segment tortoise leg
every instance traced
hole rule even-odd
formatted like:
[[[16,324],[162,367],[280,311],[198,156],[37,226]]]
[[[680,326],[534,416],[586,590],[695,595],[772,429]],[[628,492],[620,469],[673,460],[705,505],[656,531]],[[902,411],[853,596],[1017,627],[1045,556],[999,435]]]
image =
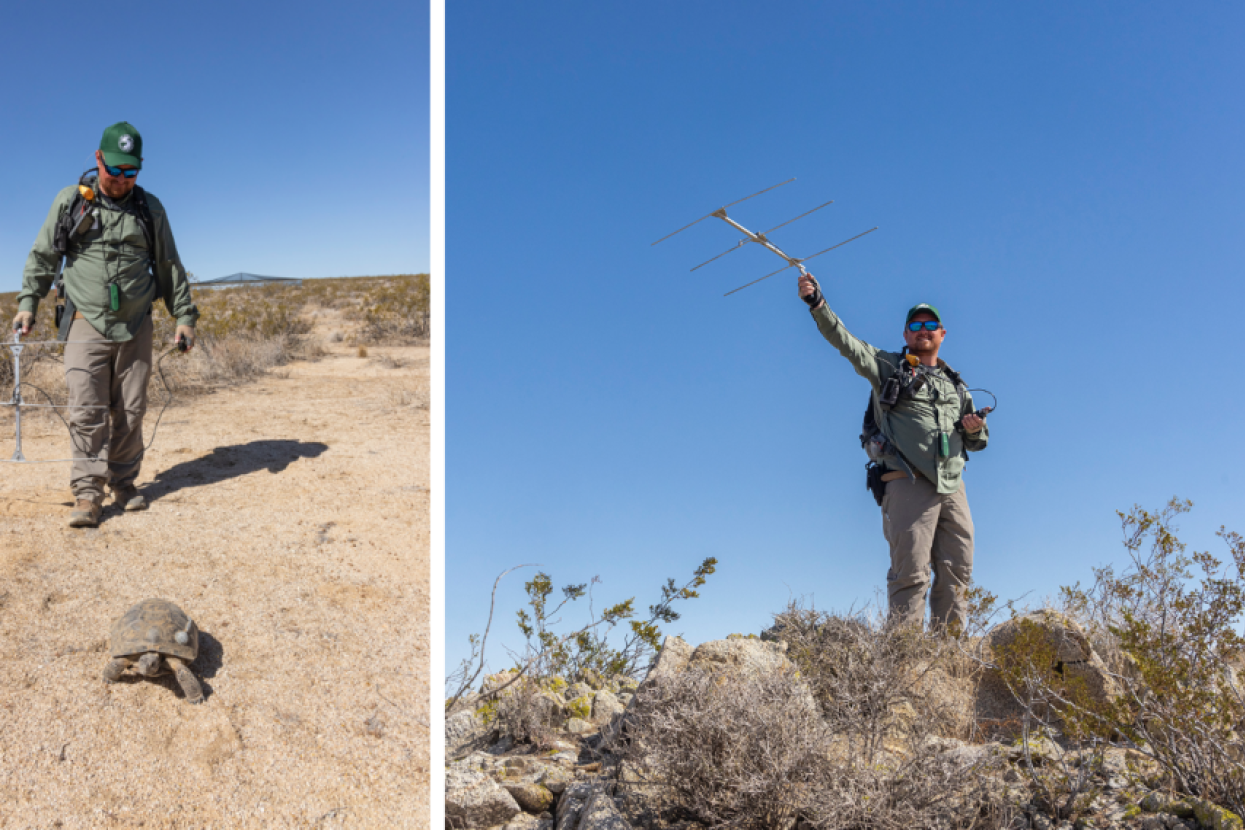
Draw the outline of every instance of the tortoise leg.
[[[174,672],[177,680],[182,689],[187,701],[192,704],[200,704],[204,699],[200,683],[183,661],[176,657],[166,656],[166,660]]]
[[[133,664],[133,661],[126,657],[115,657],[107,665],[103,673],[103,678],[106,682],[111,683],[116,682],[124,671]]]

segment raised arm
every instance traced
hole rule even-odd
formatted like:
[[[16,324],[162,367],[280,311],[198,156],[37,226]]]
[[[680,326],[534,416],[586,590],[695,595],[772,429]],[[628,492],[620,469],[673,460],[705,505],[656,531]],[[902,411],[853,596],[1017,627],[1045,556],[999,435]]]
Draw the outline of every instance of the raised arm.
[[[821,294],[820,289],[811,274],[803,274],[799,279],[799,291],[801,298],[810,305],[811,313],[822,335],[850,362],[857,373],[868,380],[877,389],[895,370],[888,360],[880,355],[880,350],[852,335],[845,327],[835,313],[831,311]]]

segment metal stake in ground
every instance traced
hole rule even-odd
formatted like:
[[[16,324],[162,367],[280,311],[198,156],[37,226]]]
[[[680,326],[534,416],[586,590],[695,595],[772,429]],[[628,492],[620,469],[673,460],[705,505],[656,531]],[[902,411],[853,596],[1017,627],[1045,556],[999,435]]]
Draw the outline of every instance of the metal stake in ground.
[[[801,274],[808,275],[803,263],[874,231],[877,227],[871,229],[842,242],[806,257],[800,258],[791,256],[782,250],[768,238],[768,234],[833,203],[829,201],[782,223],[767,231],[758,233],[750,231],[727,215],[727,208],[796,180],[793,178],[726,205],[706,215],[653,243],[655,245],[707,218],[719,218],[746,236],[733,247],[689,270],[694,271],[751,242],[756,243],[778,255],[788,263],[785,267],[764,276],[731,291],[726,292],[726,296],[770,277],[792,267],[797,268]]]
[[[14,454],[10,460],[16,462],[22,462],[26,460],[22,453],[21,440],[21,368],[20,357],[24,346],[20,343],[21,333],[21,323],[15,324],[14,344],[11,348],[14,356],[14,389],[12,403],[15,409],[16,435],[16,446]]]

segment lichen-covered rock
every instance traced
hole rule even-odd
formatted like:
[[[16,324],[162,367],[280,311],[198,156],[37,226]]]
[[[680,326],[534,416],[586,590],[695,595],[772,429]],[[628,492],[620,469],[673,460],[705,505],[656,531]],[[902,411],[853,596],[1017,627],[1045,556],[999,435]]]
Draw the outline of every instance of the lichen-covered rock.
[[[612,799],[602,792],[597,792],[586,801],[582,810],[576,830],[631,830],[630,826],[619,812]]]
[[[777,673],[795,673],[795,667],[785,655],[786,643],[740,638],[706,642],[694,650],[687,664],[687,668],[693,668],[711,672],[750,677],[771,675]]]
[[[667,636],[664,641],[656,659],[645,679],[646,683],[661,677],[675,673],[684,669],[691,658],[693,651],[692,647],[680,637],[674,636]]]
[[[1245,824],[1239,816],[1226,809],[1201,799],[1193,799],[1192,804],[1195,817],[1201,826],[1210,830],[1243,830]]]
[[[493,731],[486,723],[481,715],[470,709],[457,711],[445,719],[445,749],[447,758],[459,758],[488,745],[491,739]]]
[[[582,682],[576,682],[569,685],[565,690],[564,695],[567,700],[571,700],[581,697],[591,697],[594,691],[589,684]]]
[[[1021,651],[1032,649],[1049,659],[1052,680],[1063,685],[1065,693],[1081,694],[1089,704],[1104,703],[1119,694],[1118,685],[1078,624],[1066,616],[1050,610],[1042,610],[1001,623],[986,636],[982,644],[983,656],[1001,665],[1025,658]],[[984,672],[976,690],[974,708],[977,722],[994,727],[994,731],[1006,733],[1023,719],[1024,711],[999,671],[994,669]],[[1037,714],[1043,716],[1050,714],[1039,707]]]
[[[564,696],[568,688],[568,683],[561,675],[556,675],[545,679],[542,683],[544,690],[558,696]]]
[[[465,830],[490,827],[505,823],[521,811],[515,799],[488,775],[461,763],[456,763],[447,768],[445,783],[445,805],[447,824]]]
[[[566,716],[570,717],[579,718],[583,720],[590,720],[592,713],[592,696],[585,695],[568,701],[565,707]]]
[[[503,787],[513,798],[523,811],[536,815],[551,809],[555,800],[554,794],[545,786],[540,783],[502,783]]]
[[[599,691],[593,696],[590,717],[593,722],[598,723],[608,720],[614,716],[625,711],[625,707],[618,697],[607,691]]]
[[[502,830],[545,830],[552,827],[552,821],[539,819],[537,816],[522,812],[518,814],[505,825]]]
[[[569,786],[559,799],[555,814],[555,830],[577,830],[580,818],[583,812],[586,802],[598,793],[603,791],[603,785],[597,782],[578,782]]]
[[[576,717],[570,717],[567,721],[563,729],[569,733],[579,735],[585,735],[590,734],[595,731],[595,727],[587,720]]]
[[[518,672],[514,669],[510,669],[486,676],[482,684],[481,691],[482,695],[489,695],[495,692],[499,688],[510,682]]]

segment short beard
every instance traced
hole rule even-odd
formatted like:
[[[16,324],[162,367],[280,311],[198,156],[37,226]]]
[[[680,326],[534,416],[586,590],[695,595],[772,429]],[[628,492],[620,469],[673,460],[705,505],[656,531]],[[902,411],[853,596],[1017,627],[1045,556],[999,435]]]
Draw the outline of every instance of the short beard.
[[[919,341],[909,346],[909,352],[917,356],[930,355],[936,354],[938,350],[938,345],[931,340],[923,346]]]
[[[105,194],[111,198],[118,199],[123,198],[127,195],[129,191],[124,184],[109,181],[105,179],[101,179],[100,184],[100,188]],[[117,192],[113,193],[109,192],[109,188],[116,188]]]

